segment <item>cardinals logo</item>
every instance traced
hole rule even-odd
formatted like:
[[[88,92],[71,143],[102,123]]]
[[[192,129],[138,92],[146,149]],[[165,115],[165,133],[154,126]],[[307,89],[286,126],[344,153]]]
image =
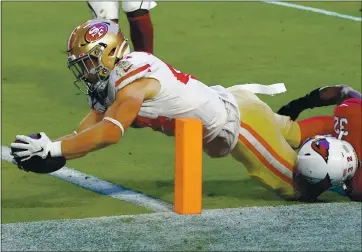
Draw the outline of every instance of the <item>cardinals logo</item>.
[[[312,143],[311,145],[312,149],[318,153],[325,161],[327,163],[328,163],[329,153],[329,149],[330,145],[328,141],[324,138],[316,138]]]

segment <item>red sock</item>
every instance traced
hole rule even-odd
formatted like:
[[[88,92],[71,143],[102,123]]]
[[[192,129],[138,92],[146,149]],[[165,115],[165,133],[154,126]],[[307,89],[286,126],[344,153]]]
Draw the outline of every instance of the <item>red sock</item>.
[[[133,17],[128,17],[128,19],[130,26],[130,32],[131,38],[133,45],[135,51],[142,51],[147,52],[152,54],[153,52],[153,26],[150,17],[149,13],[146,14],[141,16]]]

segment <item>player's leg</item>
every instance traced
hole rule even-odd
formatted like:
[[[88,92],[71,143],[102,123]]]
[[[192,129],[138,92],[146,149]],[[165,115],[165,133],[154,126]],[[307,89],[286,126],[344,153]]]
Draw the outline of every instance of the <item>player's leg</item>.
[[[87,3],[90,10],[93,18],[102,18],[111,20],[117,23],[118,23],[119,15],[119,2],[117,1],[110,2],[96,1],[88,1]]]
[[[130,28],[130,34],[133,45],[135,51],[142,51],[146,52],[153,53],[153,26],[150,15],[149,10],[155,7],[156,3],[153,1],[122,1],[122,9],[126,14],[129,22]]]
[[[233,94],[239,105],[241,120],[239,140],[236,146],[232,152],[232,156],[243,164],[252,178],[260,182],[266,187],[274,191],[284,198],[295,198],[294,191],[292,184],[293,170],[297,160],[297,155],[285,140],[272,110],[254,94],[248,91],[233,89],[232,88],[228,91]]]
[[[314,136],[319,135],[325,135],[332,134],[333,132],[334,119],[333,116],[318,116],[299,121],[294,121],[290,119],[290,117],[277,114],[274,115],[281,131],[285,139],[288,143],[293,149],[297,149],[304,141]]]
[[[293,149],[297,149],[299,146],[301,142],[301,129],[299,125],[296,121],[291,120],[289,116],[283,116],[278,114],[274,114],[275,116],[276,121],[281,132],[284,138]]]

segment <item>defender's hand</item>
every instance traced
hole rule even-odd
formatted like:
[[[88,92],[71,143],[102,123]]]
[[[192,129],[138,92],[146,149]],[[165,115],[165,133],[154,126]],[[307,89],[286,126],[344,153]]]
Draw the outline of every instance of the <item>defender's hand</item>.
[[[301,112],[301,111],[293,107],[291,103],[288,104],[283,106],[278,110],[277,114],[285,116],[289,116],[291,119],[291,120],[295,121],[298,117]]]

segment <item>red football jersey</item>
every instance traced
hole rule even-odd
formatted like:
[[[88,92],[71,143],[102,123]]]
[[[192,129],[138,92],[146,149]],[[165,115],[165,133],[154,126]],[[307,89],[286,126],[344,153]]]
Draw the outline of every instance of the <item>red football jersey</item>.
[[[335,108],[334,115],[334,131],[332,135],[337,138],[342,130],[343,131],[343,135],[341,139],[346,141],[350,143],[354,148],[358,157],[360,161],[361,159],[361,123],[362,117],[361,115],[362,101],[358,99],[353,98],[346,100],[340,105]]]
[[[333,136],[338,138],[339,134],[343,134],[341,139],[350,143],[356,152],[357,156],[360,161],[362,160],[361,145],[361,139],[362,107],[362,101],[359,99],[352,98],[346,100],[341,104],[335,107],[334,116],[318,116],[306,119],[298,122],[301,134],[301,143],[307,139],[316,135],[325,135],[330,134]],[[351,199],[362,201],[362,166],[356,172],[352,180],[353,193],[349,195]]]
[[[361,153],[361,136],[362,106],[362,101],[359,99],[353,98],[346,100],[340,105],[335,108],[334,115],[334,129],[333,136],[337,137],[341,134],[343,134],[342,140],[349,142],[354,148],[360,161],[362,160]],[[362,166],[356,172],[352,180],[353,193],[351,196],[352,199],[357,200],[362,200]],[[343,131],[343,133],[339,132]]]

